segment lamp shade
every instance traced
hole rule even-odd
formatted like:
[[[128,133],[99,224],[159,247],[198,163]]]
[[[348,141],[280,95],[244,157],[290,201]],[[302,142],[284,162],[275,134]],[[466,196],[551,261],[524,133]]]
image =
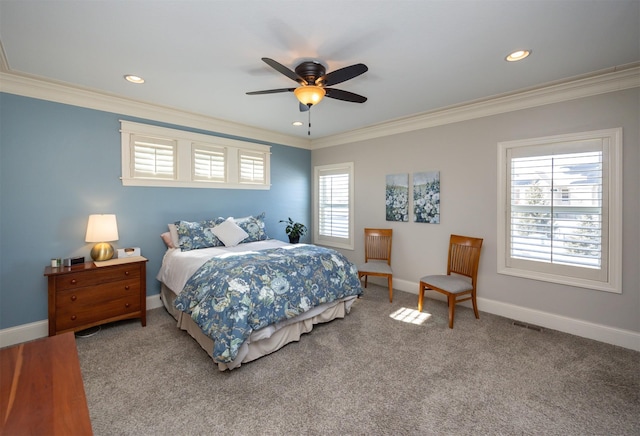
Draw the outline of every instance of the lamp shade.
[[[115,214],[97,214],[89,216],[85,241],[88,242],[102,242],[115,241],[119,239],[116,217]]]
[[[316,86],[308,85],[299,87],[294,90],[294,94],[301,103],[308,106],[317,104],[322,100],[326,93],[322,87]]]

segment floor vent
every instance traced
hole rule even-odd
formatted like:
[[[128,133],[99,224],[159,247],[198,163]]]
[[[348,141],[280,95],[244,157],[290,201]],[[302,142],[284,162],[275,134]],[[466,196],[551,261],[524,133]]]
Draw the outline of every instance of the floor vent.
[[[541,327],[526,324],[521,322],[515,321],[511,323],[513,324],[512,325],[528,329],[536,331],[541,332],[543,331]]]

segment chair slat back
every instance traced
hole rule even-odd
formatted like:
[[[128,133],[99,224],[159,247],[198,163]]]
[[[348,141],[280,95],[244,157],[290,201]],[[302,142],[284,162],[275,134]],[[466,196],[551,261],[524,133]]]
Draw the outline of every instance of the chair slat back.
[[[391,262],[392,236],[392,229],[379,229],[365,228],[365,262],[372,260],[385,260],[389,266]]]
[[[456,235],[451,235],[448,258],[448,269],[447,274],[453,273],[463,275],[471,278],[473,283],[475,284],[477,276],[480,255],[483,239]]]

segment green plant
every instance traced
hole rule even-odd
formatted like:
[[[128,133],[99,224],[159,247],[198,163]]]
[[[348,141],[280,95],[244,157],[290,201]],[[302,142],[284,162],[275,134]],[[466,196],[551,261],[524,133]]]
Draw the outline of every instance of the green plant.
[[[303,224],[298,222],[294,222],[289,216],[288,220],[280,220],[281,223],[286,223],[287,225],[285,229],[285,233],[289,236],[290,239],[295,239],[300,237],[306,234],[308,228]]]

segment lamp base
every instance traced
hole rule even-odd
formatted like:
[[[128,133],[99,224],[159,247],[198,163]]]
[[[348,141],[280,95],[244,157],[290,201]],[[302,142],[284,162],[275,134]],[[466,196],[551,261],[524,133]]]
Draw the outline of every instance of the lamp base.
[[[108,260],[112,258],[114,253],[114,250],[111,244],[104,242],[100,242],[95,245],[92,249],[90,253],[91,257],[94,261],[103,261]]]

